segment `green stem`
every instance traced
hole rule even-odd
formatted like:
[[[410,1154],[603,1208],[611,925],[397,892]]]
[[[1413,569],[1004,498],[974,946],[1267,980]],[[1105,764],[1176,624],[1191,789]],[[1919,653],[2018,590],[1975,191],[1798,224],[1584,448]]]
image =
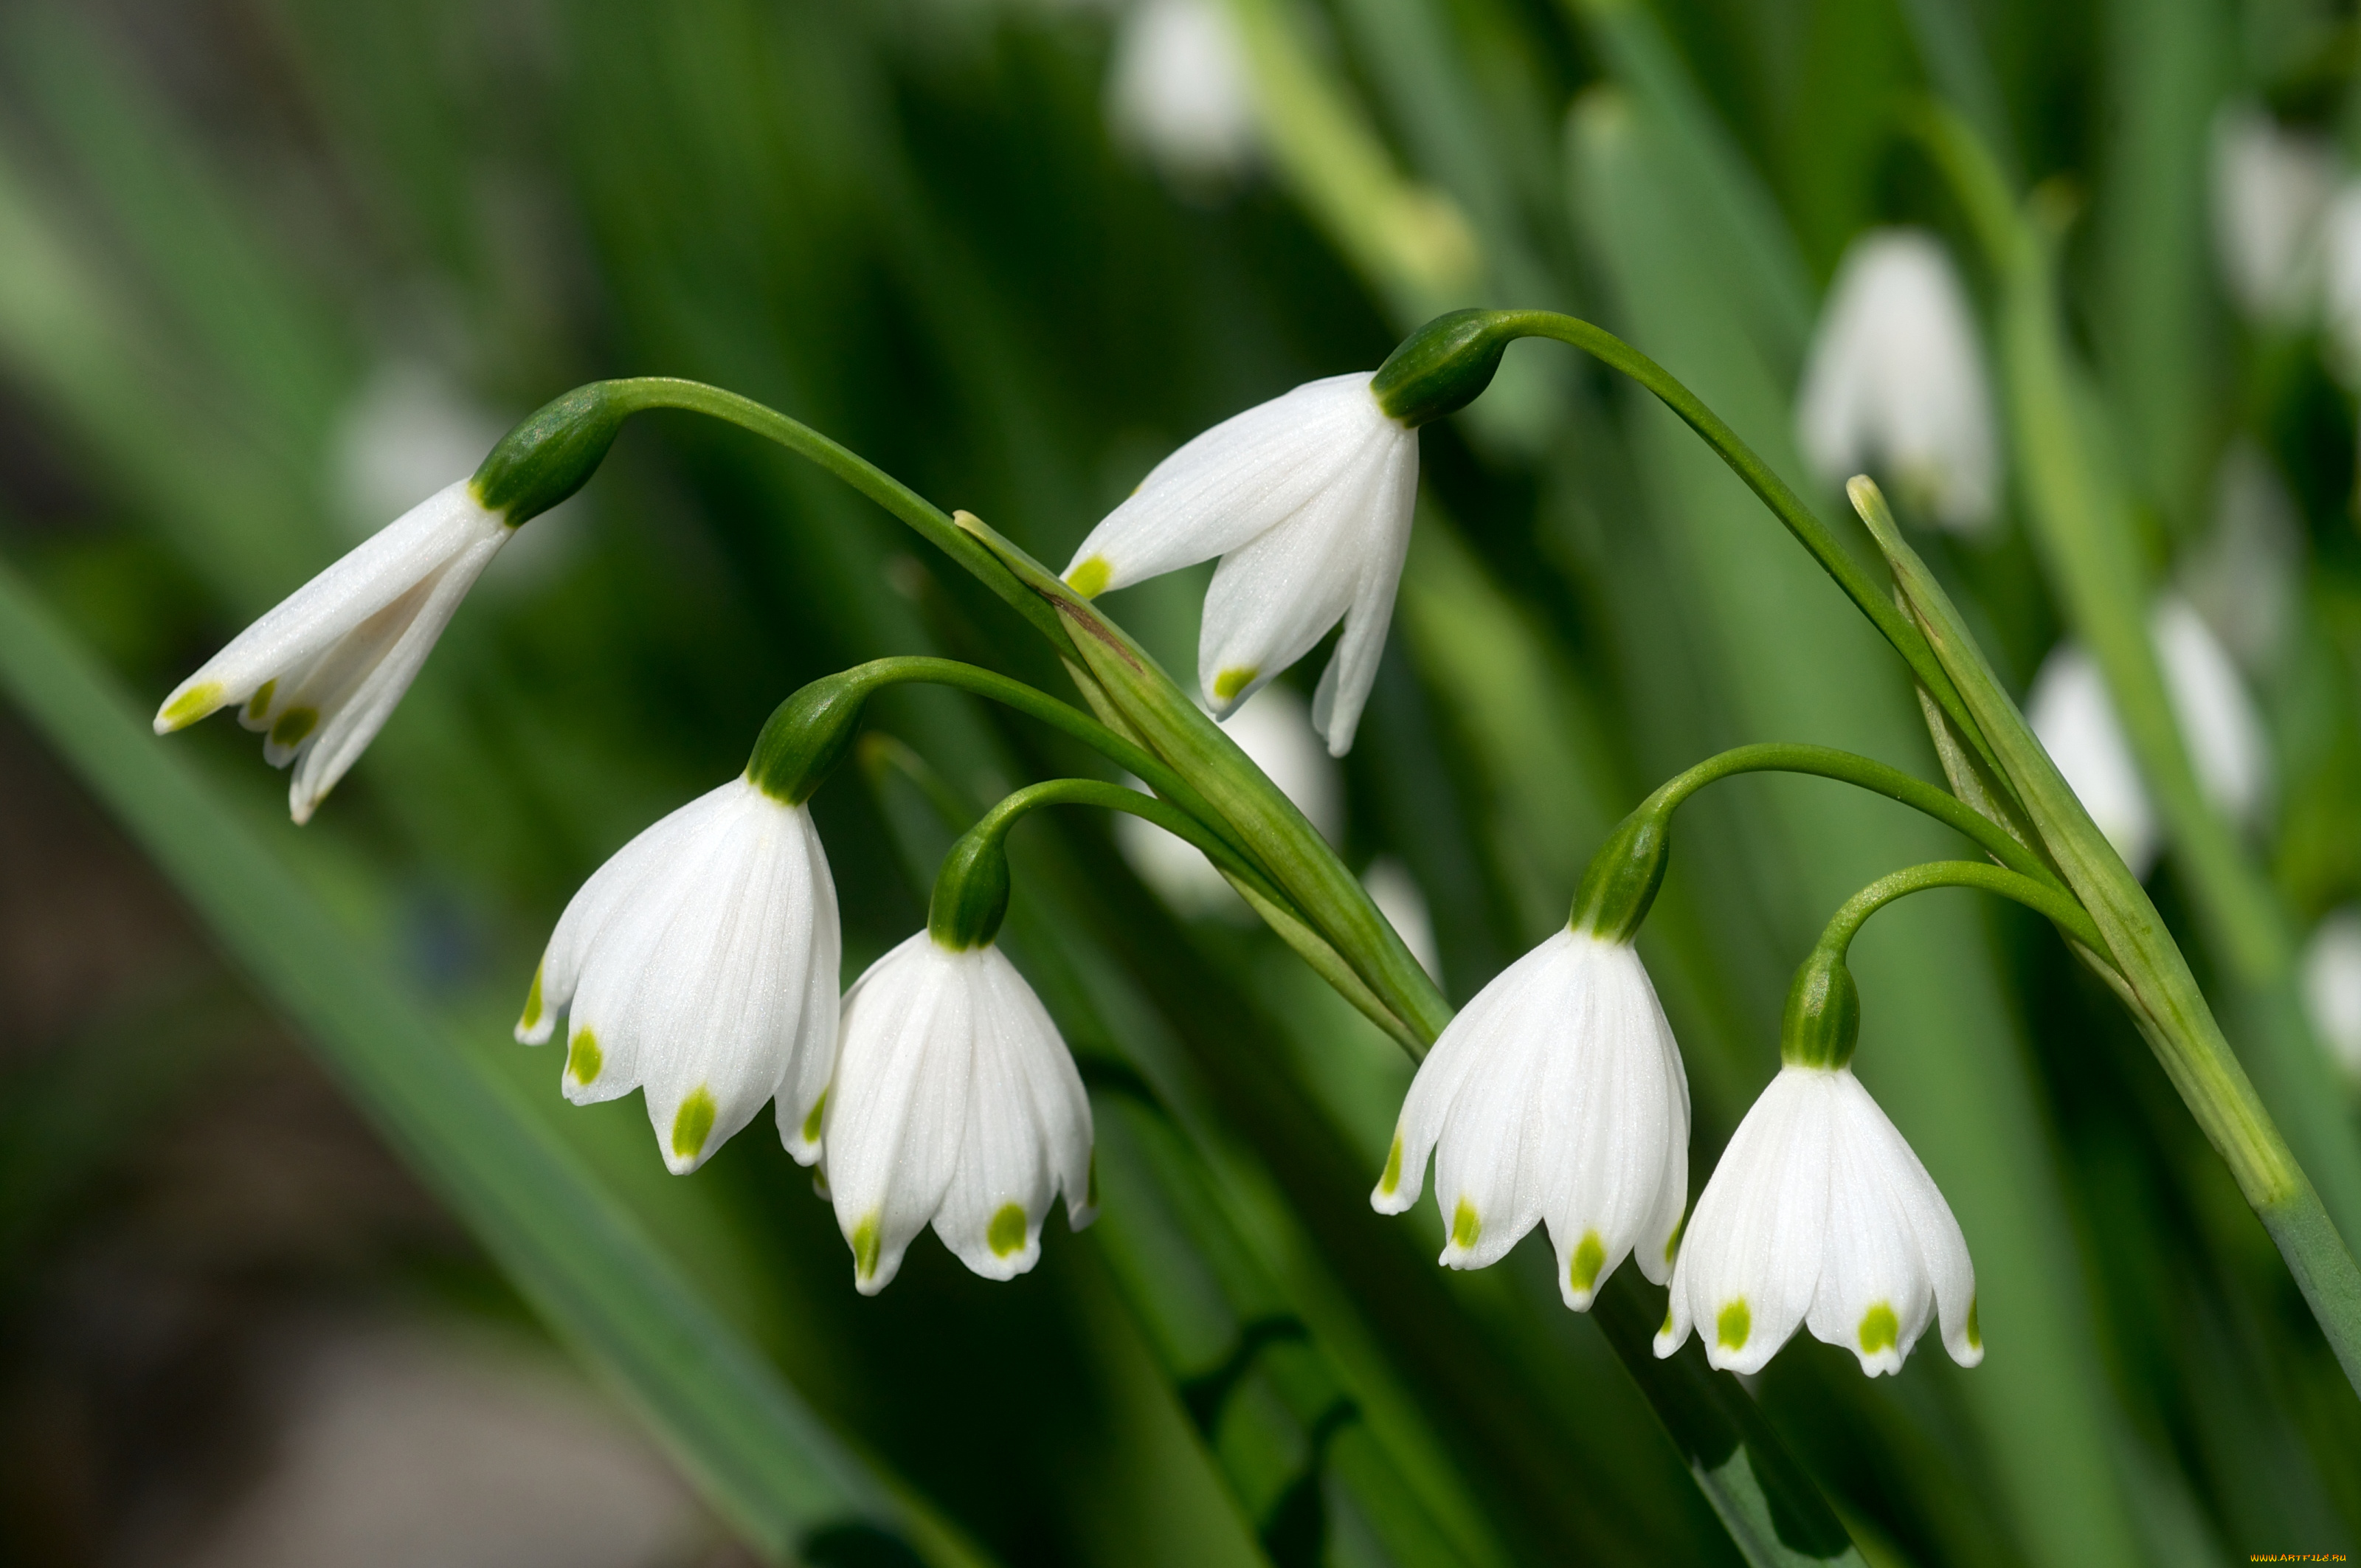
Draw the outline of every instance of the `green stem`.
[[[1576,346],[1638,382],[1690,426],[1764,503],[1904,659],[1917,680],[1969,740],[1982,751],[1984,742],[1954,685],[1920,631],[1798,495],[1710,408],[1655,361],[1594,323],[1558,313],[1533,310],[1490,313],[1487,327],[1502,338],[1542,337]]]
[[[1034,784],[1009,794],[987,811],[969,834],[998,843],[1024,815],[1046,806],[1080,805],[1128,813],[1154,824],[1202,850],[1231,879],[1244,883],[1258,895],[1278,904],[1286,899],[1264,872],[1214,831],[1171,803],[1126,787],[1093,780],[1060,779]]]
[[[1640,809],[1669,813],[1705,785],[1733,775],[1753,772],[1783,772],[1835,779],[1899,802],[1941,822],[1971,839],[2014,872],[2046,885],[2061,886],[2055,872],[2037,854],[1998,825],[1949,794],[1876,760],[1830,748],[1795,743],[1764,743],[1737,748],[1708,758],[1658,787]]]
[[[696,381],[674,378],[652,377],[612,380],[600,385],[622,413],[670,408],[705,414],[763,436],[839,477],[920,533],[1014,608],[1071,661],[1074,651],[1057,615],[1024,587],[977,540],[959,528],[950,516],[889,474],[837,442],[791,418],[743,396]]]
[[[2088,914],[2069,894],[2049,882],[1979,861],[1937,861],[1913,866],[1881,878],[1852,895],[1828,923],[1817,945],[1841,961],[1862,924],[1878,910],[1901,898],[1935,888],[1963,887],[1992,893],[2013,900],[2048,917],[2076,941],[2095,952],[2104,951],[2103,939]]]
[[[1235,857],[1246,860],[1245,848],[1228,838],[1225,820],[1194,786],[1157,756],[1079,709],[1028,685],[992,671],[951,660],[928,656],[892,656],[873,661],[844,672],[843,678],[863,688],[863,696],[892,684],[925,684],[941,685],[987,698],[1038,719],[1099,752],[1150,786],[1206,829],[1221,837]]]

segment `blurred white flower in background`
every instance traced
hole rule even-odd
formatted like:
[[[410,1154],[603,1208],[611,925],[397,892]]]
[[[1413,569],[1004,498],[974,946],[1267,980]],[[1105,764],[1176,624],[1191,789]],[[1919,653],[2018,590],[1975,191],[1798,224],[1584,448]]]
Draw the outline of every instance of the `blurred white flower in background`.
[[[329,441],[327,480],[338,522],[351,536],[363,537],[456,479],[472,475],[511,422],[485,407],[442,372],[420,360],[394,359],[374,371],[336,417]],[[515,589],[547,578],[569,549],[571,500],[536,520],[540,526],[519,532],[485,576],[487,590]]]
[[[2350,386],[2361,383],[2361,181],[2346,181],[2329,204],[2321,225],[2319,270],[2323,323],[2327,335],[2327,356],[2330,366]]]
[[[2287,131],[2258,104],[2227,104],[2215,117],[2212,138],[2213,211],[2217,255],[2233,300],[2251,319],[2279,326],[2297,325],[2312,313],[2322,279],[2323,223],[2337,184],[2336,161],[2331,146],[2322,137]]]
[[[1234,22],[1218,0],[1144,0],[1126,10],[1118,22],[1107,97],[1107,115],[1118,140],[1143,149],[1168,175],[1191,184],[1215,185],[1235,180],[1255,160],[1258,136],[1243,47]]]
[[[2244,669],[2258,676],[2277,667],[2294,620],[2295,599],[2303,560],[2302,527],[2294,502],[2271,459],[2250,440],[2241,437],[2225,451],[2214,479],[2211,533],[2183,558],[2176,575],[2180,590]]]
[[[1312,726],[1309,707],[1291,689],[1274,685],[1259,690],[1224,722],[1224,730],[1333,846],[1341,841],[1344,823],[1342,783],[1338,767]],[[1159,828],[1128,814],[1118,814],[1114,824],[1118,846],[1136,872],[1178,914],[1189,918],[1214,915],[1251,920],[1250,911],[1201,851]]]
[[[1393,926],[1408,948],[1431,978],[1441,979],[1441,967],[1433,920],[1424,894],[1406,865],[1392,856],[1380,856],[1371,862],[1363,875],[1363,884],[1381,915]]]
[[[2146,876],[2158,853],[2159,830],[2151,803],[2098,665],[2079,644],[2067,641],[2053,650],[2037,675],[2026,704],[2027,720],[2077,795],[2136,876]],[[2234,664],[2204,621],[2186,601],[2169,594],[2158,600],[2150,628],[2172,707],[2201,785],[2213,804],[2242,827],[2251,826],[2262,808],[2271,769],[2265,730]]]
[[[1797,402],[1797,441],[1808,461],[1832,485],[1867,469],[1881,472],[1914,508],[1952,531],[1977,532],[1991,523],[1999,483],[1991,396],[1974,318],[1949,257],[1932,236],[1916,230],[1873,229],[1852,241],[1830,287],[1812,343]]]
[[[2351,1081],[2361,1087],[2361,906],[2347,905],[2323,919],[2309,939],[2302,959],[2302,987],[2312,1027]]]

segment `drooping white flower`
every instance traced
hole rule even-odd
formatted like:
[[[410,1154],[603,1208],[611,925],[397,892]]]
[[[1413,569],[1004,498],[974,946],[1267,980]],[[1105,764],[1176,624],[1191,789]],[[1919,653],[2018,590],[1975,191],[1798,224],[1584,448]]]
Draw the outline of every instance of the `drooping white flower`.
[[[1229,736],[1332,845],[1342,843],[1343,792],[1337,764],[1322,745],[1304,703],[1289,687],[1268,686],[1256,694],[1222,722]],[[1136,872],[1177,912],[1185,916],[1232,915],[1251,921],[1252,912],[1199,850],[1143,818],[1126,813],[1116,815],[1114,826],[1117,845]]]
[[[1078,550],[1064,577],[1086,598],[1220,555],[1205,604],[1200,640],[1200,678],[1207,705],[1224,717],[1308,652],[1342,619],[1344,634],[1315,693],[1312,718],[1334,756],[1349,751],[1381,654],[1410,535],[1418,469],[1417,434],[1378,407],[1366,372],[1312,381],[1203,432],[1156,466],[1134,493],[1099,523]]]
[[[1108,89],[1107,115],[1118,137],[1140,146],[1170,174],[1187,181],[1202,182],[1232,179],[1255,159],[1258,134],[1244,49],[1235,23],[1218,0],[1145,0],[1126,9],[1118,25]]]
[[[1908,499],[1947,528],[1971,532],[1985,527],[1994,515],[1999,481],[1992,401],[1975,323],[1955,269],[1938,241],[1921,231],[1881,228],[1855,239],[1839,266],[1817,327],[1797,401],[1797,441],[1806,459],[1832,484],[1870,467],[1882,470]]]
[[[2137,765],[2097,664],[2079,644],[2066,641],[2052,652],[2037,673],[2026,706],[2028,722],[2091,816],[2136,875],[2146,876],[2158,848],[2158,826]],[[2268,788],[2269,755],[2263,727],[2234,664],[2196,611],[2177,595],[2160,597],[2152,612],[2151,632],[2174,714],[2202,787],[2218,808],[2243,825],[2257,817]]]
[[[923,929],[877,960],[844,995],[838,1058],[824,1116],[825,1175],[840,1226],[854,1255],[856,1288],[873,1296],[895,1277],[909,1243],[930,1223],[945,1245],[979,1276],[1005,1280],[1030,1269],[1039,1255],[1039,1231],[1054,1196],[1063,1192],[1071,1228],[1080,1230],[1093,1218],[1092,1113],[1079,1074],[1052,1021],[1032,990],[994,943],[953,952]]]
[[[829,865],[807,808],[770,796],[742,774],[674,811],[631,840],[583,885],[563,913],[534,980],[515,1036],[535,1046],[552,1037],[560,1011],[569,1013],[563,1091],[577,1105],[607,1101],[641,1090],[666,1165],[677,1175],[692,1171],[774,1099],[783,1143],[806,1166],[819,1157],[820,1107],[833,1064],[841,934]]]
[[[2328,361],[2348,386],[2361,384],[2361,181],[2346,181],[2329,203],[2321,220],[2320,243],[2323,321],[2328,334]]]
[[[2252,319],[2280,326],[2293,325],[2310,315],[2322,280],[2322,223],[2337,180],[2334,153],[2324,138],[2285,131],[2267,110],[2254,103],[2227,104],[2216,116],[2212,134],[2212,203],[2217,256],[2233,300]]]
[[[2348,906],[2333,913],[2320,924],[2306,945],[2302,961],[2303,992],[2313,1029],[2351,1080],[2361,1085],[2361,907]]]
[[[274,767],[295,763],[290,792],[291,815],[302,824],[383,727],[469,588],[514,531],[501,515],[481,506],[464,479],[437,492],[337,561],[247,628],[173,691],[154,718],[156,733],[169,733],[234,704],[242,725],[266,734],[265,757]]]
[[[1853,1351],[1868,1376],[1898,1371],[1925,1329],[1939,1315],[1943,1342],[1955,1362],[1971,1367],[1982,1359],[1972,1264],[1961,1232],[1930,1175],[1850,1068],[1785,1065],[1750,1110],[1706,1186],[1682,1237],[1671,1283],[1669,1316],[1654,1344],[1658,1356],[1669,1356],[1697,1328],[1713,1367],[1743,1373],[1757,1372],[1802,1324],[1821,1341]]]
[[[1430,1151],[1434,1157],[1434,1194],[1448,1236],[1440,1262],[1460,1269],[1488,1266],[1504,1255],[1538,1222],[1545,1222],[1554,1248],[1561,1292],[1569,1308],[1587,1310],[1598,1287],[1629,1254],[1652,1281],[1663,1282],[1673,1268],[1670,1246],[1686,1203],[1689,1101],[1684,1064],[1644,967],[1631,946],[1563,928],[1497,976],[1450,1024],[1417,1071],[1371,1204],[1381,1213],[1405,1212],[1418,1199]]]

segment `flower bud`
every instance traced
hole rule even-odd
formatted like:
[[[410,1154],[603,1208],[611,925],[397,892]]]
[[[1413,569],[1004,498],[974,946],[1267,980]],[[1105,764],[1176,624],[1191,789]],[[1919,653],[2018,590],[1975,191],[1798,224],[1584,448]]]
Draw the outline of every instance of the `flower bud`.
[[[1664,874],[1670,854],[1669,815],[1642,806],[1623,820],[1592,858],[1576,897],[1568,923],[1572,930],[1586,931],[1610,941],[1630,942],[1646,917]]]
[[[1011,885],[1004,839],[1011,818],[994,814],[977,825],[952,845],[938,874],[929,904],[928,928],[936,943],[946,950],[961,953],[993,944],[1007,912]]]
[[[1842,1068],[1851,1060],[1860,1030],[1859,990],[1839,950],[1817,946],[1799,969],[1791,986],[1783,1018],[1781,1054],[1784,1064],[1828,1069]]]
[[[862,716],[875,682],[857,670],[839,673],[807,684],[780,704],[762,729],[748,762],[747,776],[764,793],[789,805],[800,805],[814,794],[844,757],[858,732]]]
[[[581,488],[606,456],[625,417],[633,410],[615,393],[613,382],[593,382],[562,394],[518,423],[493,447],[469,483],[478,504],[501,516],[512,529],[561,503]]]
[[[1467,309],[1439,315],[1404,339],[1378,369],[1370,389],[1383,412],[1407,427],[1414,428],[1464,408],[1487,389],[1498,369],[1506,346],[1517,334],[1510,328],[1515,313]]]

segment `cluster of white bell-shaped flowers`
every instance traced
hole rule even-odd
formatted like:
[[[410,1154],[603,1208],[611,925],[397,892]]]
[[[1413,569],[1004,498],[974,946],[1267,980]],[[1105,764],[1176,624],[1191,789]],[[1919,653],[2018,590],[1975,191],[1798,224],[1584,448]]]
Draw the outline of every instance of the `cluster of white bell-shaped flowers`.
[[[1043,1217],[1061,1191],[1074,1229],[1092,1219],[1093,1115],[1075,1065],[1040,1001],[996,944],[997,907],[981,935],[957,938],[940,919],[886,953],[839,997],[841,938],[833,880],[806,800],[829,764],[810,762],[856,721],[858,703],[804,702],[824,681],[782,705],[742,775],[681,807],[631,840],[585,883],[559,919],[515,1032],[524,1044],[547,1042],[567,1013],[563,1092],[580,1104],[642,1091],[665,1162],[676,1175],[692,1172],[772,1102],[782,1143],[799,1164],[818,1166],[853,1258],[856,1288],[873,1295],[894,1278],[911,1240],[930,1223],[953,1254],[982,1277],[1005,1280],[1034,1266]]]
[[[2103,674],[2088,650],[2070,640],[2052,650],[2037,674],[2026,702],[2027,721],[2087,811],[2136,876],[2144,877],[2153,866],[2161,842],[2157,814]],[[2242,827],[2253,825],[2268,800],[2272,771],[2266,729],[2234,662],[2197,611],[2179,595],[2166,594],[2152,608],[2150,631],[2169,702],[2201,786],[2215,807]]]
[[[1976,324],[1958,274],[1941,243],[1923,231],[1885,227],[1854,239],[1840,262],[1813,335],[1796,402],[1796,441],[1806,459],[1832,486],[1867,469],[1883,474],[1915,510],[1943,527],[1970,533],[1984,531],[1996,516],[2001,477],[1993,400]]]
[[[382,729],[475,581],[515,531],[509,518],[484,504],[469,479],[442,488],[346,554],[248,627],[167,696],[153,722],[157,734],[170,733],[231,706],[245,727],[264,733],[266,760],[275,768],[294,764],[290,791],[291,816],[303,824]]]
[[[1312,649],[1342,620],[1345,629],[1314,695],[1312,718],[1335,757],[1349,751],[1377,672],[1409,543],[1419,472],[1416,429],[1381,408],[1368,372],[1314,380],[1212,427],[1164,459],[1082,542],[1063,576],[1085,598],[1220,556],[1205,602],[1200,637],[1199,676],[1205,704],[1224,717]]]

